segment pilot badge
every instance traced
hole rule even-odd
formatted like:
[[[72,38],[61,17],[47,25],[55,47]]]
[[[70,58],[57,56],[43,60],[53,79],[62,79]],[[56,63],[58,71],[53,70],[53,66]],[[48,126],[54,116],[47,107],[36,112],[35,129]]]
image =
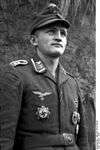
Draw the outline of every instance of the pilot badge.
[[[72,115],[72,123],[75,125],[80,122],[80,114],[76,111],[74,111]]]
[[[38,107],[37,110],[36,114],[39,120],[40,119],[45,119],[49,118],[50,112],[48,107],[42,106],[40,107]]]

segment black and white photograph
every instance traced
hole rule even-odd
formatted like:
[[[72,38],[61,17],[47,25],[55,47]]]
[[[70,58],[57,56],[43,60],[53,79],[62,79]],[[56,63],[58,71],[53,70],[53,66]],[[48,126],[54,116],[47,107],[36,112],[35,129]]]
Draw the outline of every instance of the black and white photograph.
[[[96,0],[0,0],[0,150],[96,150],[100,150],[100,126],[99,111],[96,114],[96,107],[99,109],[100,104],[97,102],[97,107],[96,104],[97,99],[99,100],[98,96],[96,97]],[[98,46],[97,50],[99,50]]]

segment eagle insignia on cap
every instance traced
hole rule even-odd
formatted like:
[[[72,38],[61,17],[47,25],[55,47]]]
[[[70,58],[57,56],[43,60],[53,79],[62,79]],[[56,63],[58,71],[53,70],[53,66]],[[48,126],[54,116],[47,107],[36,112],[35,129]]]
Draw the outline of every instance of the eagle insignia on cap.
[[[49,12],[49,14],[61,14],[62,15],[60,10],[57,6],[56,4],[52,3],[50,3],[47,8],[47,12],[46,10],[45,13]]]

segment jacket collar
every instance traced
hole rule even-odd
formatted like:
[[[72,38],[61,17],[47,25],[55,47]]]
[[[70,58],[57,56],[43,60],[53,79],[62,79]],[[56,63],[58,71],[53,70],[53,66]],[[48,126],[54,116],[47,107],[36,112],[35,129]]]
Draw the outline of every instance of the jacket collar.
[[[38,56],[36,53],[32,59],[31,57],[31,62],[34,68],[35,72],[40,73],[38,74],[43,74],[54,81],[55,83],[56,81],[59,85],[63,83],[68,80],[71,76],[68,72],[66,72],[62,65],[59,63],[58,68],[58,75],[57,80],[51,75],[44,64]]]

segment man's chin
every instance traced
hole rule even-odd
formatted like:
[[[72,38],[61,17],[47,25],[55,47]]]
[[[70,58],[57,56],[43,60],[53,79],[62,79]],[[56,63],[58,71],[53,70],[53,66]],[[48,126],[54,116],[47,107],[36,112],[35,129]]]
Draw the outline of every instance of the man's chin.
[[[56,52],[54,53],[50,53],[49,52],[48,57],[55,58],[59,58],[62,54],[60,52]]]

